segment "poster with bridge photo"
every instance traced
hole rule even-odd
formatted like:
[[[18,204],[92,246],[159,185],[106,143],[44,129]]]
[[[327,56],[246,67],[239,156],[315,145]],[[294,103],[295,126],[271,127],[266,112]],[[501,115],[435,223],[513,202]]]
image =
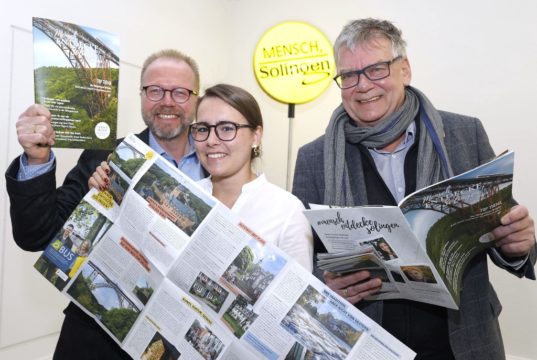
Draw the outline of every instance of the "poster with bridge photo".
[[[464,270],[473,257],[495,245],[489,233],[500,224],[500,219],[515,204],[512,195],[514,152],[507,152],[490,161],[469,171],[419,190],[403,199],[398,206],[366,206],[347,208],[313,205],[305,214],[327,249],[328,254],[318,254],[317,265],[320,269],[342,274],[352,271],[366,270],[382,280],[382,289],[372,299],[404,298],[457,309]]]
[[[52,125],[55,131],[55,147],[91,149],[113,149],[116,145],[119,66],[119,37],[111,33],[75,24],[42,18],[34,17],[32,22],[34,59],[34,80],[35,102],[47,107],[51,113]]]

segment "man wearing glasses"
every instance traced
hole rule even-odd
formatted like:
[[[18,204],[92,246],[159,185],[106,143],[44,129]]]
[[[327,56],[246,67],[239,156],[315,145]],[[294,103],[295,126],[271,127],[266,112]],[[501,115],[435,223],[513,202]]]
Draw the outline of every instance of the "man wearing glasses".
[[[313,203],[347,206],[370,205],[395,205],[406,195],[426,186],[468,170],[491,159],[494,154],[482,125],[478,119],[437,110],[423,93],[410,85],[411,69],[400,30],[388,21],[364,19],[350,22],[336,39],[334,50],[338,74],[334,80],[341,91],[342,103],[334,112],[324,135],[301,148],[298,153],[292,192],[307,205]],[[381,280],[370,277],[366,270],[344,276],[326,272],[318,275],[330,287],[366,313],[417,353],[417,359],[504,359],[505,355],[497,318],[502,308],[488,278],[486,252],[473,258],[468,266],[463,279],[460,310],[452,310],[423,303],[401,300],[367,301],[362,299],[379,291]],[[526,207],[517,204],[502,220],[503,225],[492,231],[497,245],[489,253],[494,263],[520,277],[535,279],[533,266],[536,259],[534,223]],[[314,252],[327,252],[321,242],[316,237]]]
[[[55,188],[55,157],[49,146],[54,145],[54,132],[50,122],[51,116],[49,110],[40,105],[31,105],[19,118],[16,125],[18,140],[24,150],[23,154],[14,160],[6,172],[6,183],[11,205],[11,217],[14,239],[23,250],[38,251],[44,249],[88,191],[88,180],[99,164],[107,159],[109,151],[85,150],[74,168],[70,171],[61,187]],[[142,116],[147,128],[137,136],[193,179],[198,181],[206,175],[197,157],[188,133],[188,127],[193,122],[200,83],[198,66],[193,59],[175,50],[163,50],[148,57],[142,66],[140,91]],[[64,311],[66,315],[53,359],[131,359],[94,321],[75,305],[71,303]]]

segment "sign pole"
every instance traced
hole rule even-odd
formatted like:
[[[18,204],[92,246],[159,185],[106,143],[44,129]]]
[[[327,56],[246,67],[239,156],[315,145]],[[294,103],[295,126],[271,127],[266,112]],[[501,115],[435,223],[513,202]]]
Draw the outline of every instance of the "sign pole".
[[[292,153],[293,126],[293,122],[295,110],[295,104],[288,103],[288,108],[288,145],[287,149],[288,157],[287,162],[286,187],[287,191],[291,192],[291,170],[292,166],[291,165],[292,157]]]

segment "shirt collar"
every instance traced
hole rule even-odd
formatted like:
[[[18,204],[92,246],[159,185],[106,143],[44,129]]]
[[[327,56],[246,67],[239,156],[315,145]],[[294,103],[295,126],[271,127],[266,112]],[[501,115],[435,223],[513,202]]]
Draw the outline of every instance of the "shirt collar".
[[[407,148],[413,145],[415,139],[416,129],[416,124],[413,120],[407,128],[405,132],[406,133],[404,139],[393,152],[394,153],[406,148]],[[387,152],[380,149],[370,148],[368,149],[371,151],[373,151],[380,154],[387,153]]]
[[[149,131],[149,146],[159,154],[168,158],[172,158],[170,154],[166,153],[166,152],[160,145],[151,131]],[[189,134],[188,139],[188,144],[187,149],[184,156],[185,158],[191,156],[195,153],[195,149],[194,142],[191,136]]]

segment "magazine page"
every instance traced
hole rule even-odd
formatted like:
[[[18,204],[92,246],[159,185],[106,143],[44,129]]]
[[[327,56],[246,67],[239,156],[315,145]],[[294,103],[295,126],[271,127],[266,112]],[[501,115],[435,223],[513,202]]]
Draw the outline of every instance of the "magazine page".
[[[239,359],[284,359],[293,358],[291,354],[300,353],[307,358],[353,359],[359,353],[361,358],[380,358],[370,354],[384,353],[387,359],[412,358],[415,354],[386,332],[351,305],[330,290],[278,248],[266,242],[225,207],[216,206],[196,232],[168,274],[168,278],[185,292],[196,299],[207,316],[220,322],[234,336]],[[245,349],[250,355],[245,358]],[[392,351],[400,356],[394,356]]]
[[[259,318],[250,327],[245,337],[250,346],[264,351],[264,358],[273,359],[310,359],[414,359],[415,353],[348,302],[332,291],[324,284],[293,261],[280,275],[271,288],[256,305],[259,310]],[[284,350],[285,356],[266,356],[271,354],[268,350]]]
[[[153,150],[135,136],[128,136],[111,154],[109,163],[111,170],[109,176],[111,184],[108,190],[102,191],[91,189],[70,216],[64,225],[49,244],[34,266],[41,274],[60,290],[63,290],[81,265],[85,262],[92,251],[106,232],[116,221],[120,213],[122,200],[131,184],[138,174],[148,168],[155,157]]]
[[[79,268],[87,259],[90,254],[113,223],[113,220],[102,213],[88,201],[88,194],[75,209],[66,222],[46,248],[33,266],[50,282],[59,290],[62,291],[72,278]]]
[[[119,343],[123,342],[155,291],[162,283],[164,276],[151,262],[124,234],[118,226],[114,225],[106,234],[92,252],[88,259],[74,276],[72,281],[66,289],[66,295],[76,304],[92,317]]]
[[[342,274],[362,270],[370,271],[371,276],[382,279],[382,286],[379,292],[367,299],[383,299],[404,298],[456,309],[457,307],[435,267],[420,244],[399,208],[392,206],[370,206],[347,208],[334,208],[318,206],[304,212],[309,221],[327,249],[328,254],[319,254],[317,264],[321,269]]]
[[[507,152],[486,163],[467,172],[417,191],[403,199],[398,207],[391,206],[340,208],[314,204],[305,213],[329,253],[319,254],[317,265],[321,269],[339,273],[361,270],[367,270],[383,281],[381,292],[373,297],[378,299],[403,298],[454,308],[458,308],[463,273],[468,262],[477,254],[493,246],[488,233],[500,224],[500,219],[514,204],[512,197],[512,187],[514,152]]]
[[[489,162],[467,172],[418,191],[403,199],[399,206],[424,249],[458,303],[464,270],[469,261],[477,254],[493,246],[488,233],[501,224],[500,219],[514,204],[512,189],[514,158],[514,152],[507,152]]]
[[[46,106],[52,114],[52,125],[56,134],[54,147],[94,149],[114,149],[116,142],[119,66],[119,37],[114,34],[84,26],[49,19],[34,17],[33,23],[35,102]]]
[[[141,246],[154,255],[159,257],[163,267],[168,268],[195,231],[200,226],[216,204],[217,200],[203,190],[194,182],[162,157],[157,156],[147,169],[138,176],[131,186],[131,190],[123,201],[122,215],[118,221],[125,232],[133,239],[137,239]],[[166,247],[166,252],[172,257],[166,257],[165,253],[158,251],[158,244],[165,242],[172,245]]]
[[[35,265],[55,286],[101,325],[106,332],[134,358],[149,358],[155,354],[181,355],[191,359],[289,359],[300,353],[316,360],[329,356],[336,359],[368,358],[375,359],[413,359],[416,354],[324,285],[278,248],[266,242],[227,208],[131,134],[116,149],[110,159],[112,186],[106,191],[91,190],[73,213],[63,228]],[[85,240],[91,251],[83,251]]]
[[[225,359],[228,347],[232,344],[233,339],[228,330],[224,328],[213,318],[204,312],[202,307],[194,298],[166,280],[165,280],[153,296],[144,313],[125,342],[124,348],[133,358],[148,359],[176,359],[181,358],[197,360],[210,359]]]

